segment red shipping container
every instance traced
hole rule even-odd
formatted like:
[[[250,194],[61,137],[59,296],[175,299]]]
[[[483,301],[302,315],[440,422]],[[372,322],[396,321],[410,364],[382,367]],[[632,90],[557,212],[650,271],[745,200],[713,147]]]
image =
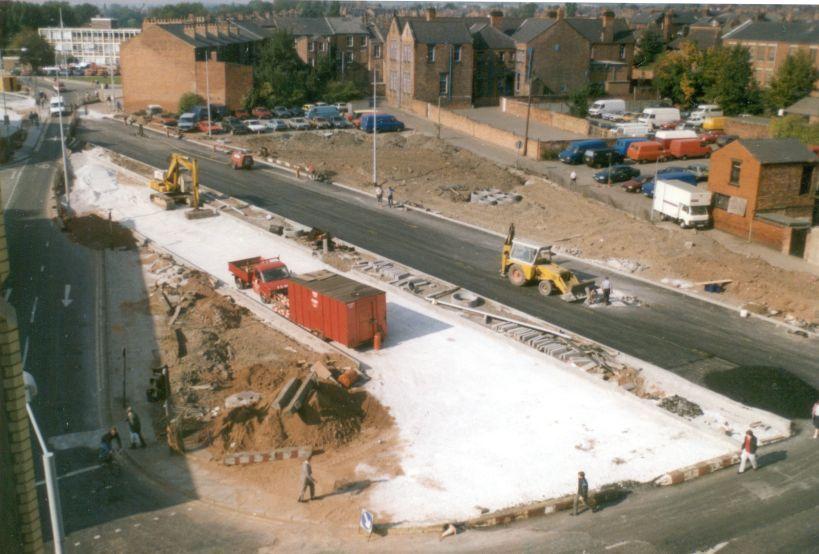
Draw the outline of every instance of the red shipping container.
[[[372,340],[376,332],[380,332],[383,338],[387,333],[386,302],[386,292],[331,272],[322,270],[315,272],[291,277],[288,289],[290,319],[294,322],[348,347],[357,347]]]

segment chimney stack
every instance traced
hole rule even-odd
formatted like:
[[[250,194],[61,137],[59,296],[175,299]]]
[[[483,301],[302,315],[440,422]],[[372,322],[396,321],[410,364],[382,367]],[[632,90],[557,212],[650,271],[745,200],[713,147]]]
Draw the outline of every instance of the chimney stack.
[[[558,7],[556,15],[556,19],[559,20],[565,19],[565,9],[563,5],[562,5]]]
[[[435,8],[430,7],[425,10],[425,17],[426,21],[431,21],[435,19],[436,17],[436,12]]]
[[[612,11],[606,10],[602,15],[602,22],[601,43],[610,43],[614,41],[614,22],[615,16]]]
[[[671,10],[667,10],[664,15],[662,26],[663,36],[665,41],[668,42],[672,39],[672,14]]]
[[[496,29],[500,29],[503,17],[503,12],[499,10],[494,10],[489,13],[489,17],[490,25]]]

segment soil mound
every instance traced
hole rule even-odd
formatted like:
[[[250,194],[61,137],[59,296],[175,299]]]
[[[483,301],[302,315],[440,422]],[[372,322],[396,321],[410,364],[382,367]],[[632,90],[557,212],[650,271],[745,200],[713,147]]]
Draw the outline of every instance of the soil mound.
[[[113,249],[132,249],[136,247],[136,242],[130,230],[127,229],[116,222],[109,221],[96,215],[87,215],[81,217],[71,218],[66,221],[66,228],[72,241],[96,250]]]

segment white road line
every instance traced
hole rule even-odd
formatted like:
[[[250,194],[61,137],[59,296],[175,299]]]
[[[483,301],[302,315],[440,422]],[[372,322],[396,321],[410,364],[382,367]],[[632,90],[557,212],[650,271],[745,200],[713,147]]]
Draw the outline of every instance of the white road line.
[[[9,299],[12,293],[12,289],[11,287],[5,290],[4,299],[8,302]]]
[[[58,476],[58,480],[78,475],[92,471],[94,471],[102,467],[102,466],[98,464],[84,468],[83,468],[69,472],[63,475]],[[36,486],[42,486],[46,483],[44,480],[40,480],[35,483]]]
[[[44,265],[41,265],[40,271],[41,273],[44,272]]]
[[[30,320],[30,323],[34,324],[34,321],[36,313],[38,301],[38,297],[35,297],[32,308]]]
[[[7,201],[4,206],[4,209],[8,209],[9,206],[14,198],[15,192],[19,183],[19,176],[22,170],[22,166],[15,171],[10,179],[14,184],[12,188]]]
[[[29,338],[27,337],[25,341],[22,359],[22,369],[25,370],[28,351],[29,349]]]

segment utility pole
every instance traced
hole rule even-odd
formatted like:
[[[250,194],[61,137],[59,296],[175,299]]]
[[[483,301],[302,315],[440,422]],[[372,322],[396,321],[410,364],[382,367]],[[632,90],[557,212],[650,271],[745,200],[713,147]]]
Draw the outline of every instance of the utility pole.
[[[532,73],[532,66],[534,50],[530,48],[528,57],[527,78],[529,85],[529,92],[528,96],[525,129],[525,133],[523,149],[523,156],[526,157],[528,150],[529,134],[530,116],[532,99],[532,95],[534,84],[531,77]]]
[[[209,79],[208,66],[209,50],[206,46],[205,53],[205,66],[206,88],[207,107],[208,121],[208,137],[211,138],[212,136],[211,103],[210,102]]]
[[[67,157],[64,134],[62,113],[65,106],[65,100],[62,96],[59,90],[59,85],[57,85],[55,92],[62,100],[58,114],[62,157],[62,161],[64,177],[66,206],[70,208],[70,176],[67,165]],[[63,37],[63,21],[61,9],[59,11],[61,35]],[[63,51],[63,63],[65,64],[66,57]],[[59,78],[59,67],[57,74]],[[66,65],[66,73],[67,71],[67,63]]]
[[[377,186],[377,143],[376,139],[377,133],[377,99],[376,92],[377,90],[376,67],[374,64],[373,69],[373,158],[372,167],[373,165],[372,174],[373,186]]]
[[[27,398],[26,407],[29,418],[41,449],[47,496],[54,548],[55,554],[62,554],[63,548],[64,533],[61,504],[55,460],[53,453],[49,451],[35,418],[30,403],[30,398]]]

